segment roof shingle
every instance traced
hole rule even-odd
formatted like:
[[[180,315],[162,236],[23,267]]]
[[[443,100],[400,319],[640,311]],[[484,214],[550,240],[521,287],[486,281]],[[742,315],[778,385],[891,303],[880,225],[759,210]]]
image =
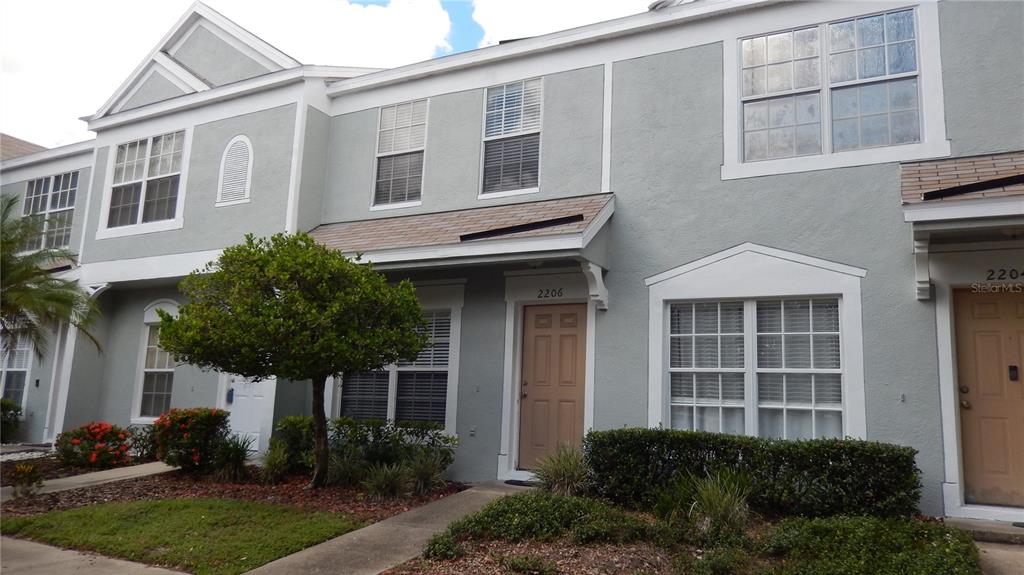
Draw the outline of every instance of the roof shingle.
[[[1024,184],[1016,184],[1005,186],[999,186],[945,198],[930,200],[923,200],[924,193],[1024,174],[1024,150],[1005,153],[905,163],[901,165],[901,186],[902,202],[906,204],[927,201],[957,201],[987,197],[1011,196],[1024,194]]]

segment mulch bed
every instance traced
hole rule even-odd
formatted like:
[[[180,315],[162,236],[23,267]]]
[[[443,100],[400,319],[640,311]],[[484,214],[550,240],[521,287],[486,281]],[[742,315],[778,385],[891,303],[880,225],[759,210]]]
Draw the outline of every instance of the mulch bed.
[[[178,498],[209,498],[232,499],[289,505],[317,510],[351,514],[368,523],[381,520],[465,489],[466,485],[449,482],[444,489],[428,496],[375,502],[360,490],[341,487],[327,487],[316,490],[305,490],[308,478],[297,475],[278,485],[266,485],[252,479],[242,483],[220,483],[207,478],[194,478],[177,471],[172,472],[140,478],[124,480],[91,487],[38,495],[5,502],[0,510],[5,515],[28,515],[114,501],[148,500]]]
[[[674,573],[672,557],[663,550],[649,544],[626,544],[622,545],[602,544],[578,546],[567,540],[547,543],[529,542],[510,543],[504,542],[465,543],[467,551],[466,556],[453,560],[438,560],[416,559],[390,570],[381,575],[410,575],[414,574],[437,575],[504,575],[511,572],[502,562],[505,557],[521,555],[536,555],[556,564],[558,573],[578,575],[607,575],[629,573],[643,573],[651,575],[668,575]]]
[[[34,464],[41,470],[43,480],[48,480],[73,476],[98,471],[98,469],[86,467],[70,467],[62,466],[58,459],[54,456],[49,456],[20,460],[13,460],[0,462],[0,486],[7,486],[13,484],[9,478],[11,473],[16,465],[26,463]]]

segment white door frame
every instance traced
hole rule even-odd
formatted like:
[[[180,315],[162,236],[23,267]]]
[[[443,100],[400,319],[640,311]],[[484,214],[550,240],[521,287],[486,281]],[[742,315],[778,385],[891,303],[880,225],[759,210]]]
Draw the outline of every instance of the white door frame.
[[[1024,509],[1003,506],[968,504],[964,501],[963,480],[963,462],[961,446],[960,418],[957,393],[958,382],[953,292],[955,288],[968,287],[975,283],[986,283],[987,269],[1015,265],[1024,260],[1024,249],[1012,248],[1003,250],[995,249],[986,251],[932,252],[929,259],[930,274],[935,288],[935,310],[944,461],[944,480],[942,486],[944,512],[946,516],[987,520],[1020,521],[1024,518]]]
[[[579,268],[553,268],[549,270],[534,270],[506,272],[506,311],[501,426],[501,437],[499,449],[497,475],[499,480],[533,480],[533,472],[517,469],[520,412],[519,381],[521,377],[523,321],[524,307],[532,305],[587,303],[586,363],[584,405],[584,435],[593,428],[594,400],[594,375],[596,320],[597,302],[590,299],[587,281]]]

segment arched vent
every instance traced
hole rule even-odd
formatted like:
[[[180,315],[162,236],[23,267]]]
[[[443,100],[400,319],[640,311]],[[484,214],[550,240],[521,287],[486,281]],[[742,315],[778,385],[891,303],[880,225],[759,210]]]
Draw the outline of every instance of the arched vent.
[[[252,171],[252,147],[249,139],[244,136],[237,136],[229,142],[224,152],[221,163],[217,205],[227,205],[249,201]]]

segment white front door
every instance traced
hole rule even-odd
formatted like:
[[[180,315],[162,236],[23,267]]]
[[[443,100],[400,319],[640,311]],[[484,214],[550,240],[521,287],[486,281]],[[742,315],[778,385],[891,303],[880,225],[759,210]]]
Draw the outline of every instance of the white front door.
[[[225,409],[230,412],[229,421],[232,433],[253,438],[252,448],[260,453],[266,450],[272,430],[274,398],[277,380],[271,379],[255,381],[236,375],[225,375],[225,391],[222,397],[225,404]]]

